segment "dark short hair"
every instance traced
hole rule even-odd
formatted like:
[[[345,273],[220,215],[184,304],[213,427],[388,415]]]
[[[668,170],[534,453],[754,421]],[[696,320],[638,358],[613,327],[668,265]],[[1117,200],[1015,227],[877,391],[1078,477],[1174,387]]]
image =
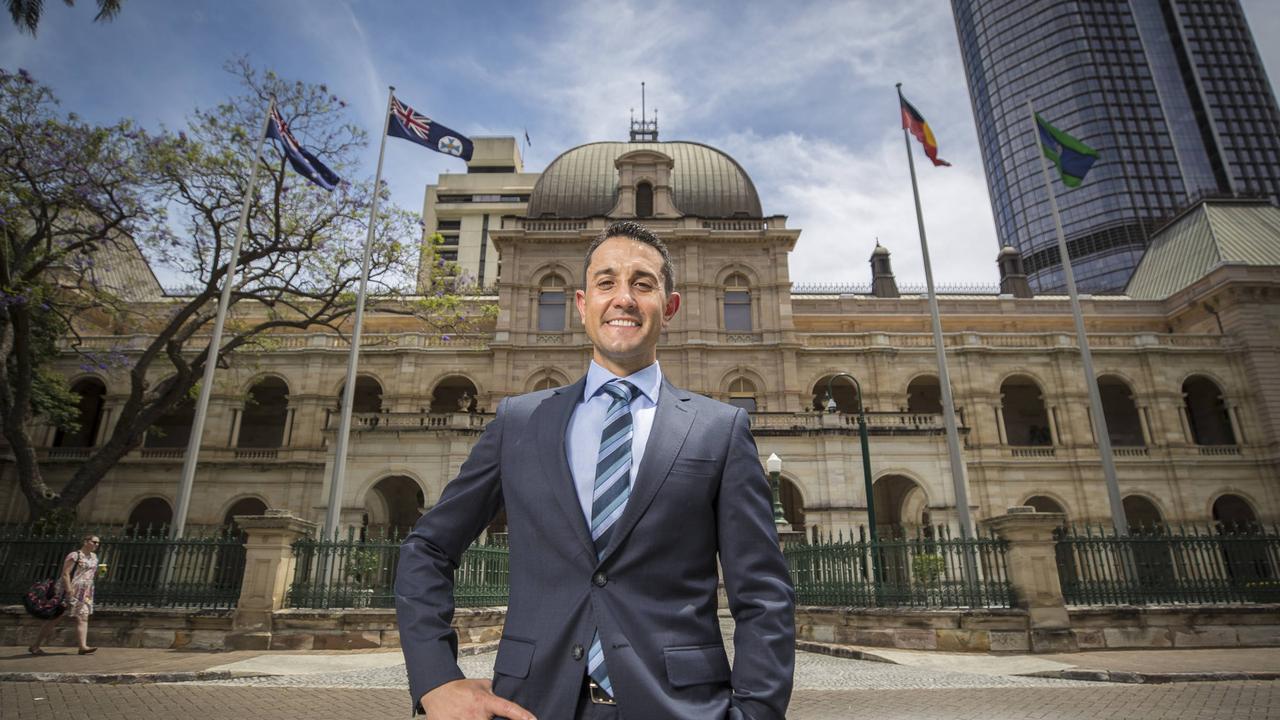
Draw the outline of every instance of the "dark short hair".
[[[668,247],[652,231],[640,223],[628,220],[612,222],[595,237],[587,249],[583,271],[584,285],[588,281],[587,274],[591,259],[596,249],[608,239],[621,237],[631,239],[653,247],[662,257],[662,266],[661,270],[664,292],[667,296],[674,291],[674,270]]]

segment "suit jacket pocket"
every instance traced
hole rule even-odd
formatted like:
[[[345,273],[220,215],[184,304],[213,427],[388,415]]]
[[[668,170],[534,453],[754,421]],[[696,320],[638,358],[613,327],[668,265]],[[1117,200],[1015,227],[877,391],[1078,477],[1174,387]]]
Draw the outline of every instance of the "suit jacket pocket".
[[[671,468],[671,472],[687,474],[705,477],[715,474],[719,467],[719,461],[713,458],[686,457],[682,456],[676,458]]]
[[[708,645],[669,647],[664,649],[665,663],[669,681],[674,688],[713,683],[727,683],[730,679],[730,668],[723,644],[717,643]]]
[[[520,679],[527,678],[535,648],[534,642],[504,635],[500,640],[497,657],[495,661],[494,672]]]

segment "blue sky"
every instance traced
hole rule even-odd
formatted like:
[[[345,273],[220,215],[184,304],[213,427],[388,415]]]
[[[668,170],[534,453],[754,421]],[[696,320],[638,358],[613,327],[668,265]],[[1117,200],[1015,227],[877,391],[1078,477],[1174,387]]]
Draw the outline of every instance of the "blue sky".
[[[146,127],[182,127],[191,107],[211,106],[237,90],[222,65],[239,54],[286,77],[329,84],[376,141],[389,84],[403,101],[456,130],[473,135],[521,135],[526,127],[534,144],[524,150],[526,169],[539,172],[563,150],[588,141],[625,139],[630,108],[639,106],[639,82],[647,81],[649,108],[658,107],[662,138],[702,141],[731,153],[753,177],[767,214],[783,214],[804,232],[790,262],[792,281],[869,281],[867,260],[876,238],[890,248],[900,282],[924,281],[893,85],[897,81],[933,126],[949,168],[918,167],[936,280],[943,283],[994,283],[997,244],[951,12],[945,0],[850,0],[846,2],[400,2],[320,0],[198,1],[127,0],[114,23],[92,23],[93,2],[82,0],[73,9],[48,1],[37,38],[20,33],[6,20],[0,24],[0,68],[25,68],[56,90],[65,109],[102,123],[128,116]],[[462,162],[393,139],[384,171],[398,205],[419,211],[425,186],[443,172],[463,172]],[[1280,74],[1280,1],[1242,0],[1273,85]],[[377,145],[367,149],[366,175],[373,176]]]

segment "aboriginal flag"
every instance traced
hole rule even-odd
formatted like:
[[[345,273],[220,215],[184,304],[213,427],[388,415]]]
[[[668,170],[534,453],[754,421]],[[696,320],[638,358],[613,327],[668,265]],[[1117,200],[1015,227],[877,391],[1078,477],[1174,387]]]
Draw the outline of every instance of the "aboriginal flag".
[[[937,144],[932,131],[927,122],[917,110],[900,95],[902,127],[907,130],[922,143],[926,155],[935,166],[951,166],[949,162],[937,157]]]

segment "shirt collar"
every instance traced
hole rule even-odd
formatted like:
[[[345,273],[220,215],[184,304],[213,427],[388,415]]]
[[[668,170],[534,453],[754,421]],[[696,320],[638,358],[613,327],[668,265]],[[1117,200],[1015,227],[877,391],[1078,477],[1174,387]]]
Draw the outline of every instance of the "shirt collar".
[[[626,380],[636,387],[650,402],[655,403],[662,380],[662,375],[659,364],[656,360],[654,363],[628,376],[621,378]],[[619,377],[591,360],[585,382],[583,400],[588,400],[595,396],[603,385]]]

